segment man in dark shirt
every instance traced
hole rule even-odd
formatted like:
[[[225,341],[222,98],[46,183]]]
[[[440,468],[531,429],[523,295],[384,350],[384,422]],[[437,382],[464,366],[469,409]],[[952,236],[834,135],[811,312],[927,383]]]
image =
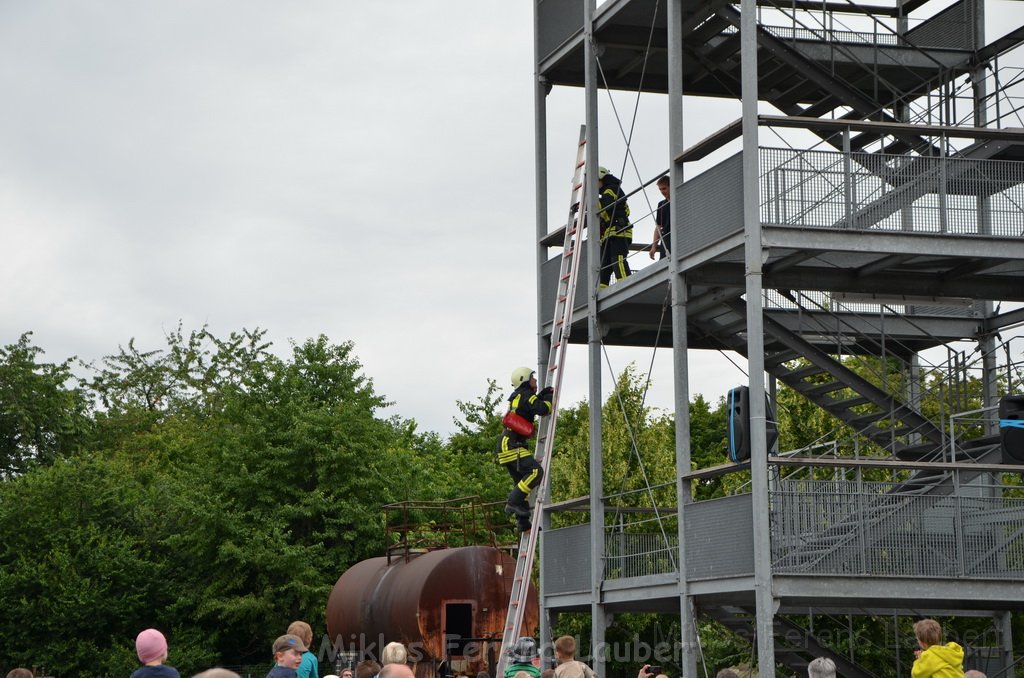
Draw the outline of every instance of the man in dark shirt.
[[[670,235],[671,223],[670,198],[670,180],[668,176],[662,176],[657,180],[657,185],[664,199],[659,202],[655,214],[655,227],[649,252],[650,259],[655,259],[655,252],[660,252],[660,258],[665,258],[670,251],[671,247]]]

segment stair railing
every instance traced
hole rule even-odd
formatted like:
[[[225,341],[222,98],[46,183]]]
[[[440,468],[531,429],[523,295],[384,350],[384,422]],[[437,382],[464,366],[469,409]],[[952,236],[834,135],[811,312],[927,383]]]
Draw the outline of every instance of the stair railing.
[[[943,72],[947,70],[944,64],[933,57],[925,50],[908,41],[895,30],[881,21],[872,14],[859,11],[856,15],[870,19],[874,29],[872,33],[865,33],[854,30],[839,20],[840,32],[873,36],[872,43],[875,64],[870,65],[858,58],[855,52],[843,43],[831,38],[835,34],[836,12],[828,13],[833,25],[829,27],[821,20],[811,13],[791,9],[773,0],[768,0],[769,5],[784,16],[789,17],[794,27],[798,26],[812,35],[823,33],[831,37],[828,42],[833,54],[838,54],[859,66],[873,77],[876,90],[874,97],[877,103],[877,91],[879,82],[884,83],[889,92],[899,92],[905,89],[890,82],[881,77],[877,69],[879,53],[878,48],[880,35],[889,35],[903,47],[910,47],[932,63]],[[813,28],[796,17],[798,13],[816,22],[818,26]],[[907,73],[914,74],[914,71],[894,58],[890,64],[903,68]],[[789,39],[790,44],[796,45],[796,29],[794,28],[793,37]],[[852,8],[857,6],[852,0],[845,0]],[[836,70],[833,55],[832,71]],[[889,102],[883,106],[891,106],[893,102]],[[785,41],[785,37],[775,36]]]
[[[820,336],[833,337],[839,347],[846,335],[842,328],[853,330],[856,319],[858,326],[872,328],[879,336],[884,336],[884,324],[833,298],[831,304],[821,303],[805,292],[791,292],[795,306],[801,311],[800,322],[814,322],[814,326],[808,329]],[[949,352],[947,362],[933,364],[924,359],[922,367],[940,378],[934,387],[918,384],[922,389],[922,397],[930,396],[942,405],[938,427],[944,429],[951,427],[950,414],[945,409],[948,398],[942,389],[951,383],[955,388],[965,384],[971,370],[981,371],[985,356],[978,351],[970,357],[962,353],[955,355]],[[857,334],[859,340],[877,349],[879,359],[884,362],[887,357],[892,357],[893,348],[902,353],[912,352],[911,348],[892,338],[883,343],[868,335]],[[1012,388],[1011,370],[1016,369],[1020,378],[1020,367],[1024,362],[1012,360],[1011,342],[1022,337],[1014,336],[998,342],[993,350],[1006,353],[1007,389]],[[875,364],[853,354],[852,359],[869,371],[884,390],[891,392],[895,398],[904,397],[899,393],[894,393],[889,383],[890,374],[880,372]],[[903,318],[939,344],[939,339],[930,334],[925,327],[914,322],[913,318]],[[826,316],[830,322],[821,322],[811,311],[810,306]],[[879,304],[879,310],[901,315],[898,311],[885,304]],[[956,380],[950,380],[949,375],[955,370],[957,374]],[[935,458],[945,454],[940,446]],[[1016,385],[1024,385],[1024,379],[1017,378]],[[766,307],[770,307],[770,300],[766,299]],[[836,306],[844,313],[836,313]],[[912,404],[904,403],[908,408]],[[967,405],[966,400],[961,406]]]

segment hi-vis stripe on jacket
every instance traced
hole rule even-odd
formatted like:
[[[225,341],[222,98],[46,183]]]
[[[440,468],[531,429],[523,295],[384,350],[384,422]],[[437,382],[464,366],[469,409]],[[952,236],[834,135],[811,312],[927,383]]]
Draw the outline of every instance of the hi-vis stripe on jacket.
[[[525,382],[517,388],[509,398],[510,404],[509,408],[529,421],[533,421],[536,416],[548,416],[553,409],[549,398],[545,398],[535,393],[529,382]],[[528,439],[508,429],[504,429],[498,443],[498,463],[505,464],[533,454],[528,445]]]
[[[626,238],[632,243],[632,227],[629,220],[630,211],[626,200],[618,201],[622,193],[621,182],[618,178],[610,174],[606,174],[603,180],[599,196],[599,208],[598,215],[601,221],[601,241],[603,242],[610,237]]]

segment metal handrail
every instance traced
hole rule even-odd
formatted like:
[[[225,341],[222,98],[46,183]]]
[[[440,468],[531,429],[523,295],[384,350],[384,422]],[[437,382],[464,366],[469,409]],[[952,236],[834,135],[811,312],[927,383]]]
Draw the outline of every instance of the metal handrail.
[[[881,27],[887,32],[897,38],[904,45],[911,48],[932,62],[943,73],[947,70],[945,66],[926,51],[909,41],[891,28],[878,20],[875,16],[868,13],[862,13],[865,17],[870,18],[876,28]],[[890,91],[897,92],[902,89],[881,78],[876,69],[872,69],[869,65],[856,58],[855,54],[840,42],[830,41],[830,47],[871,73],[874,78],[886,84]],[[798,23],[803,30],[815,31],[796,18],[797,10],[785,7],[773,0],[769,0],[772,8],[791,19],[795,27]],[[808,12],[802,13],[812,18],[820,25],[822,30],[829,32],[835,30]],[[912,69],[894,60],[893,65],[902,66],[908,73],[913,73]],[[854,5],[853,0],[845,0],[850,6]],[[884,110],[884,106],[876,110]],[[896,100],[902,101],[902,97]],[[845,26],[840,21],[840,25]],[[853,33],[857,31],[847,31]]]

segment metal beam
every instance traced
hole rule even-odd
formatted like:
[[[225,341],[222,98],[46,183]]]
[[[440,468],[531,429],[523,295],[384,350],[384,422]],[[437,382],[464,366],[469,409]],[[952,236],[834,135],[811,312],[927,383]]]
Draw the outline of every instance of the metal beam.
[[[846,577],[832,575],[817,577],[802,575],[792,576],[776,575],[775,582],[777,595],[792,602],[805,600],[807,605],[816,605],[825,600],[839,601],[844,600],[857,601],[857,605],[907,607],[931,604],[939,606],[975,610],[992,610],[1019,609],[1024,603],[1024,587],[1012,580],[944,579],[889,578],[876,576]]]
[[[761,115],[760,124],[770,127],[782,127],[815,130],[831,130],[840,131],[847,129],[852,131],[871,132],[881,135],[896,136],[900,134],[913,134],[919,136],[938,136],[956,138],[970,138],[990,140],[1006,140],[1024,143],[1024,130],[1005,128],[1000,129],[962,126],[947,126],[903,123],[895,120],[879,121],[842,119],[828,119],[797,116],[785,116]]]
[[[902,254],[895,254],[887,257],[883,257],[872,263],[855,269],[857,277],[866,277],[885,270],[892,266],[901,264],[914,258],[914,255]]]
[[[1024,323],[1024,307],[987,318],[982,321],[980,329],[981,333],[985,333],[1002,330],[1006,328]]]
[[[1017,128],[991,128],[913,124],[896,121],[881,121],[821,118],[794,115],[790,116],[760,115],[757,122],[763,126],[839,132],[846,130],[892,136],[902,133],[923,136],[940,136],[954,138],[970,138],[986,140],[1001,140],[1024,143],[1024,130]],[[740,137],[742,130],[741,120],[735,120],[698,142],[675,157],[677,162],[687,162],[701,159],[730,142]]]
[[[884,295],[895,289],[912,296],[960,297],[1024,302],[1024,288],[1019,277],[985,276],[947,280],[942,277],[942,271],[930,272],[892,272],[872,277],[858,277],[855,270],[815,266],[806,266],[777,273],[765,273],[765,288],[777,289],[854,292]],[[733,287],[741,285],[744,279],[744,272],[740,264],[723,263],[706,266],[688,275],[692,283],[713,286]]]
[[[772,247],[801,250],[808,249],[824,251],[859,253],[875,253],[888,256],[894,253],[912,254],[916,257],[941,256],[964,258],[989,258],[1007,261],[1024,259],[1024,240],[1017,238],[1001,238],[972,235],[968,237],[946,236],[938,237],[934,235],[874,230],[821,229],[778,226],[773,225],[764,229],[764,239],[766,244]]]
[[[917,470],[952,471],[1024,473],[1024,465],[1006,464],[989,464],[969,462],[919,462],[887,459],[863,458],[841,458],[778,456],[769,456],[769,463],[781,466],[805,467],[854,468],[875,468]]]

